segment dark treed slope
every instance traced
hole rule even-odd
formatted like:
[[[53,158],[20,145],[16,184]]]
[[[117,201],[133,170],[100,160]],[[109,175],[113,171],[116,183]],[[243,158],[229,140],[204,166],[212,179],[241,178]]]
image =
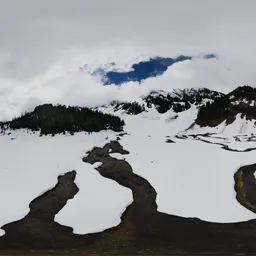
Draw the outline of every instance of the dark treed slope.
[[[47,104],[36,107],[33,112],[26,113],[19,117],[14,119],[9,122],[1,122],[0,127],[3,132],[6,129],[23,129],[21,128],[29,129],[33,131],[40,131],[42,135],[51,134],[55,134],[67,132],[73,133],[82,131],[91,132],[96,132],[109,129],[116,131],[122,131],[123,129],[124,121],[119,118],[119,117],[108,114],[104,114],[101,112],[96,110],[92,110],[88,108],[72,107],[68,107],[60,105],[54,106],[51,104]]]
[[[256,88],[248,86],[242,86],[237,88],[228,94],[223,97],[215,99],[212,103],[209,102],[205,105],[200,108],[196,121],[197,124],[201,126],[209,126],[213,127],[218,125],[224,121],[228,124],[232,123],[234,121],[237,114],[241,114],[241,117],[246,117],[247,120],[256,119]]]

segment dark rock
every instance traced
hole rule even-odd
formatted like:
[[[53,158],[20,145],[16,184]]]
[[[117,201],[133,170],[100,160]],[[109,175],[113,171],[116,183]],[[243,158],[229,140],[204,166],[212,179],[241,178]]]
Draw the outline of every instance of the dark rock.
[[[145,111],[145,106],[140,104],[136,102],[124,102],[114,101],[110,104],[113,106],[114,106],[114,110],[117,111],[121,109],[122,110],[126,113],[130,115],[137,115]]]
[[[155,107],[159,113],[164,113],[171,109],[176,113],[184,111],[190,109],[192,104],[199,105],[203,104],[204,100],[214,100],[223,96],[224,94],[204,88],[200,89],[188,89],[180,90],[178,89],[171,93],[168,93],[160,90],[158,91],[153,91],[148,95],[142,98],[143,103],[133,102],[125,102],[115,101],[111,102],[111,105],[114,106],[114,111],[123,110],[124,113],[131,115],[136,115],[146,111],[145,105],[149,108]]]
[[[127,132],[124,132],[117,134],[122,137],[126,135],[128,135],[128,133]]]
[[[256,170],[256,164],[251,164],[253,165],[248,165],[240,167],[234,176],[235,182],[236,199],[237,199],[239,203],[249,210],[255,213],[256,213],[256,180],[254,174]]]
[[[224,94],[204,88],[196,90],[196,89],[175,90],[171,93],[167,93],[163,91],[155,91],[151,92],[148,96],[143,99],[146,103],[147,107],[151,108],[154,105],[159,113],[164,113],[171,109],[173,109],[176,113],[184,111],[190,109],[192,104],[199,105],[203,103],[203,100],[213,100],[224,96],[222,95]]]
[[[176,142],[170,139],[168,139],[167,138],[166,143],[174,143]]]

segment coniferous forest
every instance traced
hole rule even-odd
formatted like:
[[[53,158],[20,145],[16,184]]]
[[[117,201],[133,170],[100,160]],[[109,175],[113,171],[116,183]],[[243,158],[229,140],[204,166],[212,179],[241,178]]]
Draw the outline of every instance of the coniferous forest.
[[[222,97],[216,99],[212,102],[207,102],[205,105],[201,106],[198,112],[196,123],[201,126],[210,126],[214,127],[214,126],[218,125],[226,119],[226,124],[230,124],[234,121],[237,114],[241,114],[242,119],[244,117],[248,120],[256,119],[256,89],[252,87],[248,86],[242,86],[237,88],[228,94]]]
[[[9,122],[1,122],[0,125],[1,130],[10,129],[14,130],[19,129],[28,129],[32,131],[40,131],[42,135],[63,133],[68,132],[72,134],[76,132],[84,131],[87,132],[98,132],[104,130],[122,131],[125,123],[119,117],[108,114],[105,114],[99,111],[90,109],[85,107],[68,107],[61,105],[54,106],[51,104],[44,104],[36,107],[33,112],[25,113]]]

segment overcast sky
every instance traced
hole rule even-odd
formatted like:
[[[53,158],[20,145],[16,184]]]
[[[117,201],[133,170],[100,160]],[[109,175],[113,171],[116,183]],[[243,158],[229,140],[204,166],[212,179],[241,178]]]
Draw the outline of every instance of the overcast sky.
[[[7,119],[17,115],[22,111],[31,109],[37,104],[45,102],[86,105],[92,105],[104,103],[114,98],[121,99],[130,99],[154,88],[169,90],[180,87],[206,87],[221,90],[225,92],[240,85],[247,84],[254,86],[256,81],[256,17],[255,13],[256,7],[254,0],[239,1],[235,0],[216,1],[200,0],[187,1],[177,0],[141,0],[137,1],[103,0],[43,0],[0,0],[0,119]],[[172,57],[182,54],[193,55],[199,55],[203,53],[214,53],[218,54],[218,60],[209,60],[187,61],[170,67],[163,76],[145,81],[141,86],[136,83],[129,83],[118,89],[114,86],[102,87],[98,79],[78,72],[78,67],[87,63],[91,69],[114,60],[120,67],[124,67],[139,59],[157,55]]]

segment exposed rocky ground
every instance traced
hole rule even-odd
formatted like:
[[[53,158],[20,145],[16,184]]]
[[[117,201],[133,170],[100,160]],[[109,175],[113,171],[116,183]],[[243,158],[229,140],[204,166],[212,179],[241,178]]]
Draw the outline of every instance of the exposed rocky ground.
[[[252,165],[243,166],[239,168],[239,169],[235,174],[234,176],[235,180],[235,185],[236,197],[239,203],[248,209],[255,213],[256,213],[256,180],[254,174],[256,170],[256,164],[252,164]]]
[[[73,248],[90,253],[101,253],[105,252],[124,253],[164,254],[204,253],[226,254],[239,253],[252,253],[256,251],[255,235],[256,229],[256,220],[238,223],[223,224],[206,222],[196,218],[185,218],[166,214],[157,211],[156,197],[157,193],[147,180],[133,173],[132,168],[126,160],[113,159],[108,153],[119,153],[123,155],[130,154],[117,141],[113,141],[101,148],[97,147],[88,152],[83,161],[92,164],[98,162],[103,164],[95,169],[103,176],[116,182],[132,190],[134,200],[132,204],[128,206],[121,218],[121,222],[118,226],[99,233],[84,235],[76,235],[72,233],[72,228],[62,226],[54,222],[54,215],[66,204],[67,200],[73,198],[79,190],[74,181],[76,173],[73,171],[59,177],[57,185],[34,200],[30,204],[30,211],[24,219],[3,226],[7,234],[0,238],[0,250],[31,250],[35,249],[46,250],[69,250]],[[249,203],[254,204],[252,196]],[[248,167],[242,167],[243,172]],[[250,175],[254,170],[250,168]],[[252,189],[245,192],[254,192]]]

